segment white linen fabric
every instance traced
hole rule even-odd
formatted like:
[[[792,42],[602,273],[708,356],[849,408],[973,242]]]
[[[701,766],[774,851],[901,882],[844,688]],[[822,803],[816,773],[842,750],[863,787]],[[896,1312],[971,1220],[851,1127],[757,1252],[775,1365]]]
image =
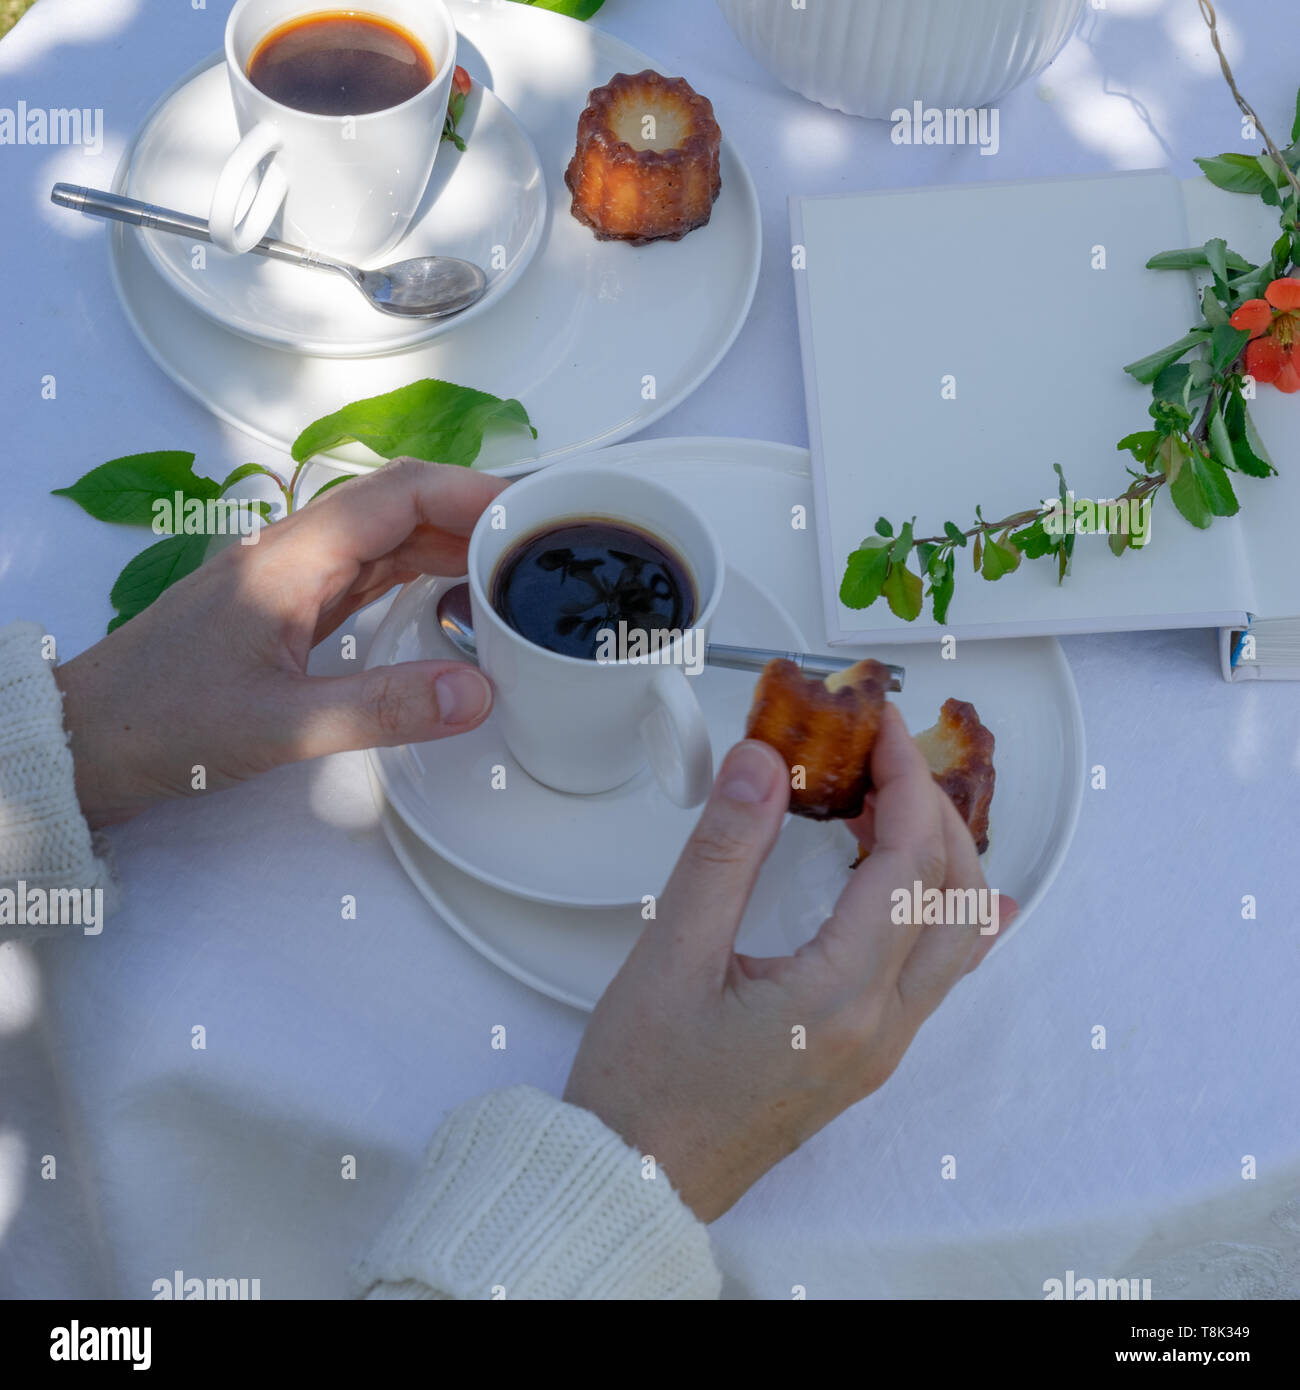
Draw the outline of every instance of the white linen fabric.
[[[593,1115],[529,1087],[512,1087],[466,1104],[449,1116],[432,1140],[418,1184],[357,1268],[358,1292],[376,1298],[642,1298],[717,1297],[721,1282],[710,1252],[707,1232],[652,1164],[646,1174],[641,1156]],[[26,899],[29,889],[99,889],[111,880],[110,870],[91,853],[91,836],[78,804],[53,663],[42,654],[46,635],[35,623],[16,623],[0,629],[0,888]],[[0,942],[75,932],[76,927],[51,923],[23,930],[0,919]]]
[[[1300,716],[1288,685],[1221,683],[1211,633],[1079,637],[1063,643],[1081,694],[1093,777],[1069,859],[1043,905],[928,1022],[893,1080],[791,1156],[709,1230],[727,1296],[774,1297],[1041,1297],[1052,1278],[1152,1277],[1154,1297],[1295,1295],[1300,1147],[1295,1105],[1300,1012],[1295,1009]],[[385,847],[358,754],[277,772],[245,788],[153,812],[112,833],[126,898],[100,937],[0,947],[0,1294],[112,1293],[148,1299],[154,1281],[174,1275],[260,1277],[263,1296],[346,1296],[349,1265],[423,1176],[423,1154],[437,1117],[494,1089],[524,1085],[559,1094],[585,1020],[503,975],[436,920]],[[110,582],[143,541],[47,494],[103,460],[149,448],[191,448],[209,476],[252,458],[283,470],[287,460],[217,421],[169,384],[132,337],[108,282],[102,227],[48,205],[54,180],[106,186],[125,140],[172,77],[219,47],[227,6],[196,10],[155,0],[41,0],[0,45],[0,103],[103,110],[104,150],[6,145],[1,263],[33,272],[0,276],[0,384],[8,436],[0,468],[0,621],[39,611],[67,658],[103,634]],[[733,435],[807,445],[786,196],[1165,166],[1190,177],[1195,156],[1250,149],[1194,5],[1178,0],[1107,0],[1041,78],[1000,101],[1000,150],[893,144],[888,126],[826,111],[781,88],[745,53],[713,6],[696,0],[608,0],[595,19],[704,91],[754,173],[763,209],[766,253],[754,311],[731,352],[702,389],[647,431],[658,436]],[[1225,1],[1219,21],[1239,82],[1276,138],[1287,136],[1297,83],[1285,0]],[[1047,352],[1060,332],[1048,285],[1008,285],[1008,311],[1024,316],[1027,350]],[[946,275],[958,314],[967,264],[956,226]],[[898,367],[945,373],[943,324],[935,325],[935,361]],[[1268,506],[1267,482],[1242,481],[1243,506]],[[1050,457],[1025,483],[1031,497],[1052,480]],[[908,466],[864,452],[864,492],[874,469]],[[315,670],[347,670],[333,649],[317,654]],[[872,392],[889,384],[863,382],[865,440]],[[41,1179],[43,1156],[58,1157],[58,1180]]]

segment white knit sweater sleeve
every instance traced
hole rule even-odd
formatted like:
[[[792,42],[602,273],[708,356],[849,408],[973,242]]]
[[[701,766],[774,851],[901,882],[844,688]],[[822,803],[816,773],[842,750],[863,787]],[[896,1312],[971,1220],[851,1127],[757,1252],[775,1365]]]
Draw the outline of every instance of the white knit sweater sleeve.
[[[594,1116],[528,1086],[491,1093],[452,1112],[433,1138],[415,1188],[354,1274],[360,1291],[372,1298],[714,1298],[721,1286],[704,1226],[685,1207],[665,1176],[642,1164],[641,1156]],[[103,847],[94,843],[78,803],[59,690],[43,648],[45,633],[36,623],[16,623],[0,629],[0,888],[104,888],[107,905],[116,895]],[[0,923],[0,941],[24,932]]]
[[[76,796],[72,757],[63,724],[62,697],[44,650],[46,634],[36,623],[19,622],[0,628],[0,889],[35,888],[104,889],[107,904],[115,898],[111,873],[101,846],[94,843]],[[0,923],[0,940],[52,930],[40,927],[24,929]]]
[[[426,1299],[717,1299],[722,1280],[712,1257],[707,1229],[686,1207],[665,1176],[592,1114],[526,1085],[487,1094],[452,1111],[434,1136],[416,1184],[367,1256],[353,1268],[357,1288],[369,1298]]]

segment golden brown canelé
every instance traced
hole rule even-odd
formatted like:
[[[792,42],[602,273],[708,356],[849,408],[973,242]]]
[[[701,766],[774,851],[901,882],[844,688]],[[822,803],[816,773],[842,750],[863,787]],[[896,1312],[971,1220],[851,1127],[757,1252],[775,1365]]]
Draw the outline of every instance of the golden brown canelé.
[[[870,757],[879,729],[892,677],[886,666],[868,659],[823,681],[804,675],[793,661],[779,659],[769,662],[760,676],[747,722],[746,737],[768,743],[781,755],[792,774],[791,812],[813,819],[850,819],[862,813],[865,795],[871,786]]]
[[[661,239],[677,240],[709,221],[713,204],[720,192],[720,133],[710,102],[681,78],[669,79],[650,69],[636,75],[618,74],[605,86],[592,91],[578,124],[577,149],[564,177],[573,196],[572,213],[602,240],[625,240],[637,246]]]
[[[995,742],[993,733],[982,724],[972,704],[949,698],[943,705],[938,722],[915,738],[937,783],[951,799],[975,840],[977,852],[983,854],[988,848],[989,813],[995,785],[993,758]]]

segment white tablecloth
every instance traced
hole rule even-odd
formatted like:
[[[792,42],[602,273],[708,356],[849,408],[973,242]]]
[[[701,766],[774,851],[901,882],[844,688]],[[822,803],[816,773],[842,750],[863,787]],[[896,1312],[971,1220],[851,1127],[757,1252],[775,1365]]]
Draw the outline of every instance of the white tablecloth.
[[[1049,1278],[1153,1275],[1156,1295],[1294,1292],[1300,1282],[1300,1138],[1296,1127],[1298,724],[1293,686],[1221,683],[1209,633],[1078,638],[1064,644],[1086,711],[1089,762],[1106,765],[1107,790],[1087,792],[1070,860],[1035,918],[952,996],[885,1088],[792,1156],[713,1229],[729,1293],[759,1297],[936,1295],[1040,1297]],[[241,790],[147,815],[113,835],[128,902],[101,937],[0,953],[0,1294],[149,1294],[153,1280],[173,1274],[260,1277],[263,1296],[342,1294],[345,1263],[390,1210],[443,1111],[483,1089],[520,1081],[560,1088],[585,1020],[504,976],[435,919],[385,848],[358,755],[277,773]],[[103,633],[110,581],[140,542],[47,495],[98,461],[148,448],[193,448],[209,471],[274,454],[218,423],[164,379],[131,336],[109,286],[102,228],[51,208],[47,190],[59,178],[106,185],[124,142],[162,88],[219,44],[227,8],[137,0],[43,0],[0,45],[0,105],[103,106],[108,136],[98,159],[68,149],[0,147],[0,388],[6,437],[0,469],[0,618],[37,617],[72,656]],[[609,0],[596,21],[707,91],[758,181],[767,238],[762,279],[750,322],[712,379],[650,432],[807,441],[788,247],[786,195],[1167,165],[1191,175],[1193,156],[1238,147],[1239,118],[1219,75],[1193,0],[1108,0],[1043,77],[1002,101],[1001,152],[893,146],[886,126],[826,112],[779,87],[746,55],[708,0]],[[1297,76],[1285,0],[1222,0],[1221,17],[1240,83],[1278,134],[1290,128]],[[965,266],[957,227],[948,274],[958,314]],[[1044,298],[1039,332],[1065,331]],[[358,920],[341,920],[341,895],[356,894]],[[494,1024],[508,1026],[508,1050],[489,1046]],[[357,1180],[340,1179],[344,1154],[357,1156]],[[1242,920],[1242,895],[1256,896],[1258,918]],[[41,1179],[44,1154],[57,1156],[57,1178]],[[57,378],[57,399],[41,399],[45,373]]]

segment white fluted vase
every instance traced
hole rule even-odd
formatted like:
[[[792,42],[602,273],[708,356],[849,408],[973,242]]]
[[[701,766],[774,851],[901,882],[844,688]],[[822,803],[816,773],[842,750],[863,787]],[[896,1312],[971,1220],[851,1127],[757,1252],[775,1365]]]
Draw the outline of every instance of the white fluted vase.
[[[750,53],[786,86],[828,107],[861,116],[884,119],[919,100],[929,107],[985,107],[1041,70],[1056,56],[1075,30],[1088,0],[806,0],[802,9],[792,0],[717,0],[730,25]]]

